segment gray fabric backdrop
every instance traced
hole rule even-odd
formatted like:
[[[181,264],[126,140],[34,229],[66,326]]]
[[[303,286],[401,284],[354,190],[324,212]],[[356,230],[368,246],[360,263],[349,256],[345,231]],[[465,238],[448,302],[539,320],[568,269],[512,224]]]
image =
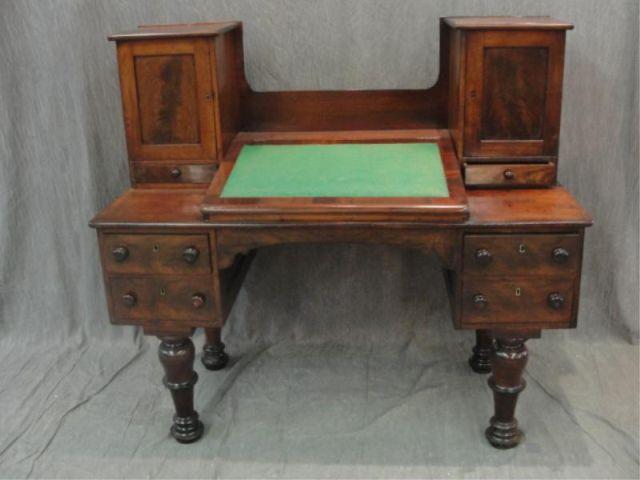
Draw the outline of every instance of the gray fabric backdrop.
[[[467,476],[510,477],[638,477],[638,1],[524,1],[159,1],[0,0],[0,401],[0,477],[228,476],[345,477]],[[134,329],[109,326],[94,233],[87,228],[88,219],[127,187],[125,147],[114,49],[105,36],[144,23],[237,19],[244,21],[247,74],[255,89],[424,88],[437,77],[438,19],[442,15],[549,14],[577,25],[568,35],[559,178],[592,213],[596,225],[588,230],[578,331],[549,333],[529,344],[532,352],[519,417],[529,437],[518,450],[497,453],[485,444],[482,432],[492,409],[485,377],[473,375],[465,365],[472,334],[451,330],[440,273],[432,258],[391,248],[355,246],[303,246],[271,248],[259,253],[223,334],[235,363],[223,373],[201,372],[196,399],[207,428],[205,439],[189,447],[177,446],[167,435],[172,406],[160,382],[154,339],[145,339]]]

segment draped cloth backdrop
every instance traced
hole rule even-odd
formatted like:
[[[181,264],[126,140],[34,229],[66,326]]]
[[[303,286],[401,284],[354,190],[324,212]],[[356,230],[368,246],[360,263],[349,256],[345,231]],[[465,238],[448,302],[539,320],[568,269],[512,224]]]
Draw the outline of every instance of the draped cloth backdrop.
[[[0,410],[0,477],[226,476],[341,477],[637,477],[638,471],[638,1],[581,0],[410,1],[89,0],[0,0]],[[223,333],[234,362],[220,374],[201,371],[195,399],[208,431],[198,444],[180,447],[167,436],[172,407],[155,354],[157,340],[144,338],[135,328],[109,326],[95,235],[87,226],[89,219],[129,186],[114,44],[107,42],[106,35],[142,24],[236,19],[244,22],[247,76],[256,90],[425,88],[437,79],[439,16],[494,15],[550,15],[577,25],[567,36],[559,178],[593,215],[596,224],[587,233],[580,313],[577,331],[548,333],[529,343],[531,354],[518,416],[529,437],[518,449],[504,453],[489,448],[481,434],[491,413],[491,394],[483,377],[471,373],[465,364],[473,334],[452,331],[441,273],[434,259],[416,252],[374,246],[284,246],[260,251]]]

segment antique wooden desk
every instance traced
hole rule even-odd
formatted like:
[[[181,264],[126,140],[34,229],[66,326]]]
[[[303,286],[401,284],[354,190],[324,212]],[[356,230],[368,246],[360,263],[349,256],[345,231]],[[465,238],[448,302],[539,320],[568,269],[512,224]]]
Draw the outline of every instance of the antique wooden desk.
[[[495,413],[485,434],[492,445],[506,449],[518,444],[522,436],[514,416],[517,397],[525,385],[522,374],[527,358],[526,340],[549,328],[576,327],[584,230],[592,221],[574,198],[556,182],[565,32],[573,26],[544,17],[451,17],[440,21],[440,78],[430,90],[253,92],[245,80],[241,23],[233,22],[139,27],[135,32],[113,35],[117,48],[132,187],[91,220],[97,230],[111,322],[138,325],[148,334],[160,337],[159,355],[176,408],[171,432],[180,443],[198,440],[204,429],[193,406],[194,350],[190,337],[196,327],[207,331],[201,361],[213,371],[224,367],[228,359],[219,335],[256,249],[268,245],[309,242],[360,242],[396,245],[435,254],[441,263],[449,294],[454,329],[475,329],[477,341],[469,365],[478,373],[492,372],[489,383],[494,393]]]

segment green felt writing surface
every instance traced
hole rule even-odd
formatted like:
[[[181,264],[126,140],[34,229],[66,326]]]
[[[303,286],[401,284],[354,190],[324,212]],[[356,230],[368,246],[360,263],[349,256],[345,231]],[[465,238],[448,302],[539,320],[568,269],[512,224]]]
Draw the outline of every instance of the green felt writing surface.
[[[394,143],[390,144],[346,144],[244,145],[221,193],[222,198],[256,197],[448,197],[449,193],[438,146],[434,143]]]

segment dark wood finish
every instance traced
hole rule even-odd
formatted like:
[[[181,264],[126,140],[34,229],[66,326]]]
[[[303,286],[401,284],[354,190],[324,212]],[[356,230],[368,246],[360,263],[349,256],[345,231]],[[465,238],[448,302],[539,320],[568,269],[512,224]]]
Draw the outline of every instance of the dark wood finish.
[[[186,54],[173,54],[169,55],[147,55],[134,57],[134,71],[138,94],[138,105],[141,139],[142,144],[195,144],[200,142],[197,108],[197,101],[194,88],[196,81],[194,56]]]
[[[117,47],[126,135],[130,161],[162,160],[191,162],[216,161],[216,148],[214,124],[214,98],[209,55],[209,42],[205,39],[175,39],[171,40],[141,40],[118,43]]]
[[[445,128],[447,124],[447,96],[449,77],[448,61],[449,55],[449,39],[445,32],[447,27],[441,20],[440,27],[439,77],[435,85],[430,88],[410,90],[366,90],[332,91],[256,92],[248,87],[243,71],[236,81],[240,84],[247,86],[245,131],[334,131]]]
[[[469,365],[478,372],[494,371],[489,383],[494,392],[495,413],[486,438],[500,449],[515,446],[521,438],[514,413],[527,354],[524,342],[544,329],[576,327],[584,230],[592,219],[563,187],[555,186],[565,32],[572,25],[544,17],[452,17],[440,21],[440,76],[434,87],[415,90],[284,92],[253,92],[245,77],[242,26],[234,22],[139,27],[136,31],[111,37],[117,44],[130,169],[135,188],[124,193],[90,222],[98,231],[108,306],[112,322],[140,325],[146,334],[161,337],[160,356],[177,411],[172,432],[178,441],[190,442],[202,435],[202,426],[193,407],[194,349],[189,338],[197,326],[207,329],[202,362],[210,369],[220,369],[229,361],[219,335],[258,247],[294,243],[383,243],[435,254],[444,269],[454,328],[476,330],[476,345]],[[219,199],[219,194],[243,143],[288,143],[391,142],[396,141],[435,141],[440,146],[452,199]]]
[[[213,289],[210,275],[199,275],[195,276],[151,276],[139,277],[131,276],[113,277],[109,278],[111,301],[113,305],[113,323],[129,324],[152,323],[158,320],[172,320],[179,323],[184,322],[193,327],[205,327],[214,325],[215,304],[213,298]],[[134,297],[133,301],[129,300],[130,295]]]
[[[465,276],[463,281],[462,300],[462,325],[468,328],[475,325],[479,328],[485,328],[489,325],[515,325],[543,323],[556,323],[560,327],[570,328],[573,318],[573,298],[576,287],[574,276],[559,277],[511,276],[503,278],[493,278],[482,276]],[[565,301],[556,309],[549,304],[550,295],[561,294]],[[479,301],[480,296],[484,297],[484,302]]]
[[[529,30],[533,29],[546,30],[568,30],[573,29],[573,25],[569,23],[560,21],[547,16],[494,16],[478,17],[456,16],[442,18],[444,22],[453,28],[465,30]]]
[[[407,142],[435,141],[439,146],[450,196],[444,198],[428,197],[322,197],[220,198],[221,193],[243,145],[250,144],[285,143],[317,143],[318,134],[303,135],[255,134],[248,133],[237,136],[231,147],[227,159],[223,162],[202,203],[201,209],[206,219],[219,224],[286,222],[333,222],[340,221],[363,222],[396,220],[413,221],[444,221],[465,220],[468,215],[464,190],[459,170],[447,131],[432,131],[433,137],[427,139],[424,134],[413,132],[388,133],[356,132],[334,134],[327,132],[322,135],[322,143]]]
[[[160,336],[161,343],[158,350],[159,358],[165,372],[163,383],[170,390],[175,407],[175,414],[170,432],[173,437],[180,443],[190,443],[199,439],[202,435],[204,428],[194,407],[193,396],[193,390],[198,378],[197,374],[193,369],[195,352],[193,344],[187,336]]]
[[[243,101],[249,94],[249,88],[244,77],[244,58],[242,42],[242,28],[239,26],[229,31],[224,35],[217,36],[211,49],[211,65],[214,70],[212,74],[214,81],[214,87],[218,101],[216,111],[217,141],[220,161],[226,155],[231,142],[237,133],[242,130],[244,119],[243,115],[245,107]]]
[[[184,24],[155,24],[140,25],[136,30],[110,35],[108,39],[114,41],[138,40],[174,39],[196,37],[214,37],[239,27],[242,23],[234,21],[228,22],[199,22]]]
[[[466,192],[469,214],[469,219],[465,222],[455,221],[424,225],[430,228],[447,227],[458,229],[483,229],[526,228],[545,232],[559,228],[586,227],[592,224],[592,219],[574,197],[563,187],[557,186],[548,189],[488,190],[470,190]],[[175,191],[164,189],[129,189],[101,211],[91,220],[90,225],[95,228],[106,229],[120,228],[135,229],[164,229],[169,228],[209,230],[214,227],[221,226],[214,222],[205,222],[200,211],[200,206],[205,194],[204,189],[198,189]],[[393,219],[377,226],[403,225],[402,219]],[[272,223],[277,226],[277,220]]]
[[[520,442],[523,436],[522,432],[518,429],[518,423],[515,417],[515,410],[519,393],[525,388],[526,384],[522,376],[528,357],[528,352],[524,341],[533,336],[539,336],[539,332],[515,331],[505,331],[497,330],[492,333],[495,339],[496,347],[493,351],[491,362],[492,374],[488,382],[494,394],[494,414],[486,431],[486,436],[489,442],[495,447],[505,449],[517,446]]]
[[[203,347],[202,358],[203,365],[209,370],[215,371],[223,369],[227,365],[229,358],[225,351],[225,346],[221,339],[221,328],[205,328],[206,340]]]
[[[133,172],[133,179],[135,184],[201,184],[205,186],[209,184],[213,178],[217,168],[217,164],[190,164],[168,163],[137,162],[132,166]]]
[[[548,68],[548,49],[543,47],[497,47],[485,48],[483,62],[484,73],[483,80],[483,94],[481,107],[480,140],[520,140],[541,139],[543,134],[544,114]]]
[[[479,329],[475,331],[476,337],[476,344],[473,348],[473,353],[469,360],[469,364],[474,372],[483,374],[491,372],[491,357],[494,348],[493,339],[489,330]]]
[[[458,260],[459,244],[461,239],[457,231],[406,227],[399,230],[394,228],[390,229],[353,225],[348,227],[344,226],[324,227],[274,227],[255,229],[241,228],[226,228],[219,230],[217,238],[217,254],[220,268],[226,268],[232,264],[239,254],[248,252],[256,248],[281,244],[318,243],[324,243],[385,244],[417,249],[427,253],[434,253],[440,260],[442,265],[453,268]]]
[[[505,188],[522,187],[549,186],[555,183],[556,179],[556,168],[554,163],[541,163],[539,164],[501,164],[489,165],[465,164],[464,169],[464,177],[465,185],[472,187],[501,187]]]
[[[466,235],[464,242],[464,273],[475,273],[479,275],[574,275],[579,272],[582,256],[581,252],[582,240],[578,234],[540,234],[484,235]],[[560,248],[564,253],[560,262],[558,256]],[[492,259],[486,260],[486,254],[483,250],[489,253]]]
[[[209,273],[211,269],[210,265],[209,248],[207,235],[164,235],[142,234],[106,234],[103,239],[102,248],[103,265],[109,274],[203,274]],[[120,260],[118,256],[114,255],[120,249],[124,249],[128,252],[125,258]]]
[[[467,196],[470,213],[469,224],[480,227],[508,227],[513,228],[526,227],[548,231],[549,228],[584,227],[591,225],[592,221],[591,217],[570,193],[562,187],[554,187],[547,189],[467,190]]]
[[[559,141],[560,113],[564,58],[565,32],[572,25],[544,17],[514,17],[471,18],[459,17],[445,19],[450,46],[449,55],[449,73],[448,126],[452,133],[457,154],[464,163],[546,163],[548,168],[510,169],[516,175],[513,180],[500,177],[503,173],[498,165],[486,169],[467,167],[465,178],[467,186],[502,187],[508,184],[547,186],[555,184]]]
[[[562,75],[563,77],[564,31],[544,31],[498,32],[466,32],[467,50],[466,85],[464,104],[464,157],[483,156],[554,156],[558,153]]]

